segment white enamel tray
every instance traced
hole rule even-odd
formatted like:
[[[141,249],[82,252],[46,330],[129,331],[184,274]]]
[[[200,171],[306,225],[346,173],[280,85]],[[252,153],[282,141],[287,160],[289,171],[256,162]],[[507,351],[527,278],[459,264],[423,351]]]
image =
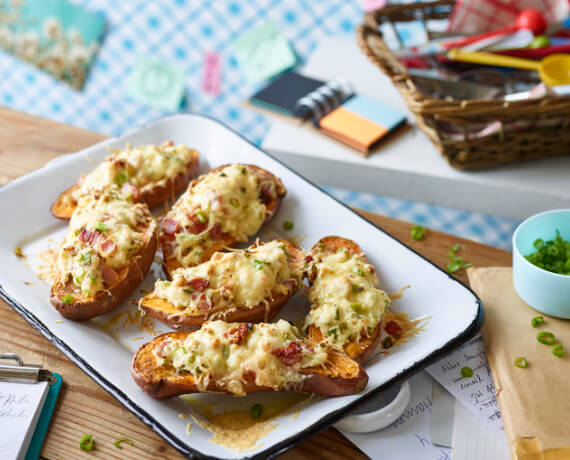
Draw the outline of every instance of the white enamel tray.
[[[76,154],[63,157],[50,165],[21,178],[0,189],[0,296],[66,355],[145,423],[157,432],[179,451],[189,456],[227,458],[267,458],[285,450],[339,420],[348,410],[394,383],[406,378],[466,340],[480,329],[483,319],[482,307],[478,299],[468,288],[422,257],[349,209],[281,163],[217,121],[197,114],[184,114],[164,118],[123,136],[100,143]],[[252,451],[238,453],[211,442],[211,433],[194,424],[190,436],[186,432],[187,421],[177,416],[190,410],[185,402],[178,398],[165,401],[155,401],[143,393],[130,377],[130,363],[134,350],[153,337],[122,321],[109,328],[102,327],[121,310],[137,310],[128,301],[117,311],[82,324],[62,319],[49,303],[49,286],[38,279],[34,267],[39,264],[38,254],[47,247],[56,247],[66,234],[66,224],[50,216],[49,208],[59,193],[106,156],[108,147],[122,148],[129,142],[133,144],[157,144],[168,139],[199,149],[201,156],[201,171],[230,162],[245,162],[259,165],[280,177],[288,190],[279,212],[269,227],[259,236],[263,239],[271,236],[298,237],[305,248],[309,248],[323,236],[334,234],[350,238],[358,242],[378,271],[382,286],[388,293],[410,284],[402,299],[394,301],[393,310],[408,312],[412,318],[430,318],[424,331],[386,356],[377,358],[367,365],[369,384],[360,395],[314,400],[302,408],[298,418],[282,417],[277,420],[277,427],[262,439]],[[283,395],[275,394],[237,398],[221,395],[208,396],[221,407],[239,406],[246,408],[261,398],[266,401]],[[297,296],[282,310],[281,317],[300,318],[307,309],[306,301]],[[155,265],[142,287],[150,288],[161,271]],[[282,231],[285,220],[294,222],[294,232]],[[14,247],[22,247],[27,259],[17,258],[14,253]]]

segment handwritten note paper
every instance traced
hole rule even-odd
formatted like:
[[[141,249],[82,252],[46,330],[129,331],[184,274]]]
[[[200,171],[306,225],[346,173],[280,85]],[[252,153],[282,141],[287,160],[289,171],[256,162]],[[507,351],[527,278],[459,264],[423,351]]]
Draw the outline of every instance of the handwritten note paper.
[[[405,460],[450,460],[451,450],[446,448],[435,446],[430,442],[430,432],[432,399],[432,378],[423,371],[408,380],[411,386],[411,400],[409,405],[402,415],[390,426],[380,431],[366,434],[355,434],[346,432],[342,433],[364,452],[372,458],[391,458]]]
[[[469,410],[490,430],[504,440],[504,428],[496,398],[495,390],[485,353],[482,336],[478,335],[442,360],[425,369],[429,373]],[[466,366],[473,369],[473,376],[469,378],[462,377],[461,368]]]
[[[48,388],[47,381],[35,384],[0,383],[0,458],[22,460],[25,456],[32,436],[44,403]]]
[[[214,95],[218,95],[220,93],[221,81],[221,57],[218,53],[209,52],[205,54],[204,60],[203,81],[203,88],[204,92]]]

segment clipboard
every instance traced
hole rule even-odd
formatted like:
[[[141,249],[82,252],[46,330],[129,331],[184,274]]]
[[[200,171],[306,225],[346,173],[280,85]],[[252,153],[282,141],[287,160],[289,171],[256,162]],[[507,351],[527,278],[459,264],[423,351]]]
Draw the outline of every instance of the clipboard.
[[[49,385],[45,399],[25,456],[25,460],[38,460],[45,438],[56,404],[63,381],[61,375],[45,369],[40,365],[28,364],[24,363],[18,354],[12,353],[0,353],[0,382],[17,383],[25,383],[27,384],[47,381]],[[6,360],[15,362],[9,364],[5,363]]]

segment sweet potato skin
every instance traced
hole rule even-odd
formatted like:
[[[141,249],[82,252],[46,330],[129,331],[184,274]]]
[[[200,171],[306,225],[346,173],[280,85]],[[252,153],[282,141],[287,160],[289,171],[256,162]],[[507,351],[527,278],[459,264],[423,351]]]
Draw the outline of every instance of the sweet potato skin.
[[[141,196],[139,201],[145,202],[151,209],[169,200],[174,200],[176,196],[184,190],[192,178],[197,174],[199,165],[199,155],[197,151],[191,150],[192,156],[184,171],[174,177],[169,179],[163,184],[148,187],[141,191]],[[71,197],[72,193],[80,186],[75,184],[60,194],[51,207],[51,214],[55,217],[62,220],[69,220],[77,204]]]
[[[349,357],[360,363],[364,363],[367,359],[377,347],[380,339],[381,324],[378,324],[372,333],[367,337],[362,336],[359,342],[352,342],[345,345],[344,350]],[[366,257],[359,245],[352,240],[337,236],[328,236],[323,238],[312,247],[311,252],[321,251],[322,252],[335,253],[342,248],[346,249],[352,255],[361,255],[366,261]],[[307,332],[309,337],[317,342],[321,342],[324,338],[322,331],[318,327],[310,326]],[[317,275],[316,271],[306,273],[310,284],[314,282]]]
[[[68,319],[79,321],[84,321],[108,312],[123,302],[136,288],[143,280],[148,272],[153,261],[157,246],[157,231],[156,222],[152,220],[145,233],[145,244],[139,253],[130,260],[128,265],[119,271],[119,281],[104,291],[100,291],[90,298],[80,298],[70,304],[63,304],[61,300],[66,293],[73,293],[72,283],[68,281],[66,285],[60,280],[56,280],[51,289],[51,303],[62,316]]]
[[[275,215],[278,211],[282,199],[286,194],[286,189],[282,182],[279,178],[268,171],[255,165],[245,164],[248,167],[256,172],[260,178],[269,179],[275,184],[276,195],[273,199],[266,203],[266,214],[264,223],[268,223]],[[162,268],[169,279],[171,279],[172,273],[178,268],[183,267],[175,255],[176,244],[173,237],[170,237],[160,230],[160,241],[164,258]],[[209,260],[214,253],[228,247],[233,247],[237,242],[233,236],[223,232],[214,244],[204,250],[204,254],[199,263]],[[186,193],[190,193],[203,178],[202,176],[190,182]],[[215,173],[230,165],[226,164],[208,171],[208,175]]]
[[[256,323],[266,321],[270,321],[280,310],[283,305],[297,292],[300,287],[301,283],[288,284],[288,292],[284,293],[274,294],[267,300],[253,307],[236,306],[236,308],[229,311],[217,311],[212,314],[197,315],[193,316],[170,316],[181,311],[165,300],[156,297],[151,293],[144,297],[139,304],[141,309],[151,316],[168,325],[175,329],[182,330],[199,327],[204,321],[209,320],[222,319],[227,322],[245,322]],[[288,251],[291,255],[291,264],[303,264],[304,254],[300,248],[285,240],[279,240],[286,245]]]
[[[172,335],[181,340],[193,331],[164,333],[149,342],[141,346],[134,356],[131,365],[131,373],[136,383],[150,396],[156,399],[163,399],[183,394],[200,392],[191,374],[176,374],[173,368],[162,366],[157,368],[152,350],[155,344],[167,336]],[[289,386],[288,390],[307,392],[325,396],[340,396],[358,393],[365,387],[368,381],[368,376],[362,366],[345,355],[329,349],[329,362],[323,367],[303,370],[306,377],[303,381]],[[256,386],[254,377],[246,377],[243,390],[248,393],[277,391],[270,387]],[[229,393],[212,380],[204,391],[208,392]],[[345,371],[343,375],[338,372]]]

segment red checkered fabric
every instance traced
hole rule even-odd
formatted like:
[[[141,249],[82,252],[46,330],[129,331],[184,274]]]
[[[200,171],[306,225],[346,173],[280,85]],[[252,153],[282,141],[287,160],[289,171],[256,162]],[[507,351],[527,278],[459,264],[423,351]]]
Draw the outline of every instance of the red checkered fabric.
[[[549,24],[559,23],[570,15],[570,6],[568,0],[458,0],[450,17],[449,31],[465,34],[472,34],[490,31],[512,25],[515,21],[518,13],[526,8],[534,8],[542,11]]]

